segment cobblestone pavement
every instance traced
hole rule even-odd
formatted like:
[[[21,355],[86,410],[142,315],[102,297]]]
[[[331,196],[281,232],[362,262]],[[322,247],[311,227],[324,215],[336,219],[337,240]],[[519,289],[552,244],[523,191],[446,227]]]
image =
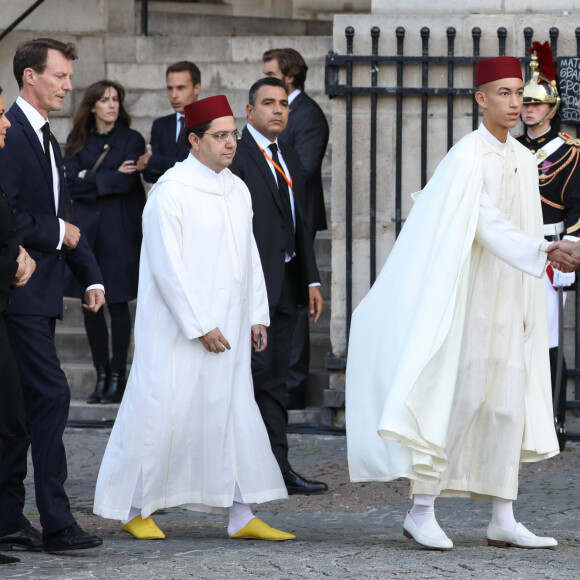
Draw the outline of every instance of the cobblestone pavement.
[[[284,543],[228,540],[226,533],[227,518],[172,509],[156,514],[155,520],[168,537],[165,541],[139,542],[120,530],[119,522],[102,519],[92,514],[92,496],[98,468],[109,433],[109,429],[68,429],[65,436],[69,459],[68,491],[78,521],[88,530],[103,535],[103,548],[60,555],[21,552],[21,564],[0,566],[0,578],[104,579],[317,579],[330,578],[353,579],[504,579],[578,579],[580,572],[580,445],[571,445],[567,451],[551,460],[523,467],[519,500],[516,504],[517,518],[536,533],[556,536],[560,544],[556,550],[526,550],[489,548],[484,538],[490,511],[489,503],[458,499],[440,499],[436,505],[439,522],[456,543],[452,552],[430,552],[402,536],[402,523],[409,504],[406,480],[387,483],[353,484],[348,482],[345,436],[291,435],[291,462],[299,472],[329,482],[330,491],[327,495],[308,497],[296,496],[257,507],[257,514],[273,526],[295,533],[298,540]],[[33,524],[39,525],[30,481],[26,511]]]

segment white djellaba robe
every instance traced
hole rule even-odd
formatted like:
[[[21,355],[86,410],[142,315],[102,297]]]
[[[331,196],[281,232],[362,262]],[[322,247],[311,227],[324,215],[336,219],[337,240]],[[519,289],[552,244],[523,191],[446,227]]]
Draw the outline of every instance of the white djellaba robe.
[[[106,518],[126,520],[139,478],[142,473],[141,495],[135,505],[141,505],[143,518],[160,509],[175,506],[200,511],[226,513],[233,502],[237,482],[244,503],[258,503],[287,497],[287,492],[254,397],[251,370],[251,325],[269,325],[269,311],[262,267],[252,231],[251,197],[246,185],[226,168],[217,175],[191,155],[166,172],[152,189],[143,214],[143,236],[135,328],[135,352],[128,383],[99,471],[93,512]],[[198,338],[218,326],[232,347],[219,355],[206,350]]]
[[[352,481],[388,481],[402,476],[411,479],[411,493],[513,499],[517,498],[519,462],[544,460],[558,453],[552,408],[548,351],[544,272],[547,258],[538,189],[537,170],[531,153],[510,136],[503,145],[482,126],[459,141],[449,152],[419,196],[379,277],[353,314],[346,375],[346,416],[349,469]]]

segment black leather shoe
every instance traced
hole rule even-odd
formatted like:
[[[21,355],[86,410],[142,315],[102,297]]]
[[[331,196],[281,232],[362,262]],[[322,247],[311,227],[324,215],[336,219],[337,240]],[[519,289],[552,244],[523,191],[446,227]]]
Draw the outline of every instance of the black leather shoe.
[[[0,554],[0,565],[5,564],[9,564],[16,563],[20,561],[19,559],[11,556],[7,556],[3,554]]]
[[[117,403],[121,402],[125,388],[126,381],[125,378],[125,374],[116,371],[112,371],[110,377],[109,386],[105,394],[101,400],[103,404]]]
[[[28,522],[27,526],[16,532],[0,537],[0,549],[39,551],[43,550],[43,542],[41,533]]]
[[[291,469],[283,473],[283,478],[289,495],[301,494],[304,495],[312,495],[325,493],[328,489],[328,485],[322,482],[308,480]]]
[[[96,384],[94,390],[87,400],[87,404],[95,404],[100,403],[103,397],[109,386],[110,371],[108,367],[96,367],[97,377]]]
[[[50,533],[43,533],[44,549],[49,552],[56,552],[72,550],[76,550],[94,548],[102,545],[102,539],[95,535],[91,535],[86,532],[75,522],[75,523],[58,532]]]

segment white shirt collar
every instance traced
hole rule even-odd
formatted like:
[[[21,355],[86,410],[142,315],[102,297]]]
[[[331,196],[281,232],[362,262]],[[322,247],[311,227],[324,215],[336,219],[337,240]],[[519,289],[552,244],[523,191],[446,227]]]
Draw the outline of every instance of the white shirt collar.
[[[16,102],[16,103],[21,109],[34,129],[37,133],[41,131],[41,129],[47,121],[36,109],[20,96],[18,96]]]
[[[547,128],[542,134],[535,137],[532,137],[529,133],[529,129],[526,129],[526,133],[529,138],[533,140],[539,139],[540,138],[545,135],[551,131],[551,127],[549,124]]]
[[[198,159],[190,152],[190,162],[194,165],[196,170],[203,172],[206,177],[216,179],[218,178],[221,172],[217,173]]]
[[[508,142],[510,137],[509,132],[505,142],[504,143],[500,141],[492,134],[488,130],[483,123],[481,123],[478,130],[483,139],[499,152],[504,153],[507,149]]]
[[[292,93],[288,95],[288,105],[290,106],[297,96],[298,97],[301,93],[302,91],[299,89],[295,89]]]
[[[273,142],[268,139],[256,130],[249,122],[246,126],[248,130],[254,139],[257,143],[262,149],[267,150],[272,143],[276,143],[278,146],[278,140],[273,141]]]
[[[190,152],[188,158],[188,162],[192,164],[193,170],[201,173],[201,177],[215,183],[219,192],[225,193],[225,173],[223,168],[218,174],[209,167],[200,161]]]

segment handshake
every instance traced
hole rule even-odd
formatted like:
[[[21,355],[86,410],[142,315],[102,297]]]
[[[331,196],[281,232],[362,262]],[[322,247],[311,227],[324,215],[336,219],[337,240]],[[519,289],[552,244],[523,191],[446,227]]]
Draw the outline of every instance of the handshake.
[[[564,240],[560,240],[547,248],[548,258],[551,261],[552,267],[565,273],[573,272],[580,267],[580,243]]]

